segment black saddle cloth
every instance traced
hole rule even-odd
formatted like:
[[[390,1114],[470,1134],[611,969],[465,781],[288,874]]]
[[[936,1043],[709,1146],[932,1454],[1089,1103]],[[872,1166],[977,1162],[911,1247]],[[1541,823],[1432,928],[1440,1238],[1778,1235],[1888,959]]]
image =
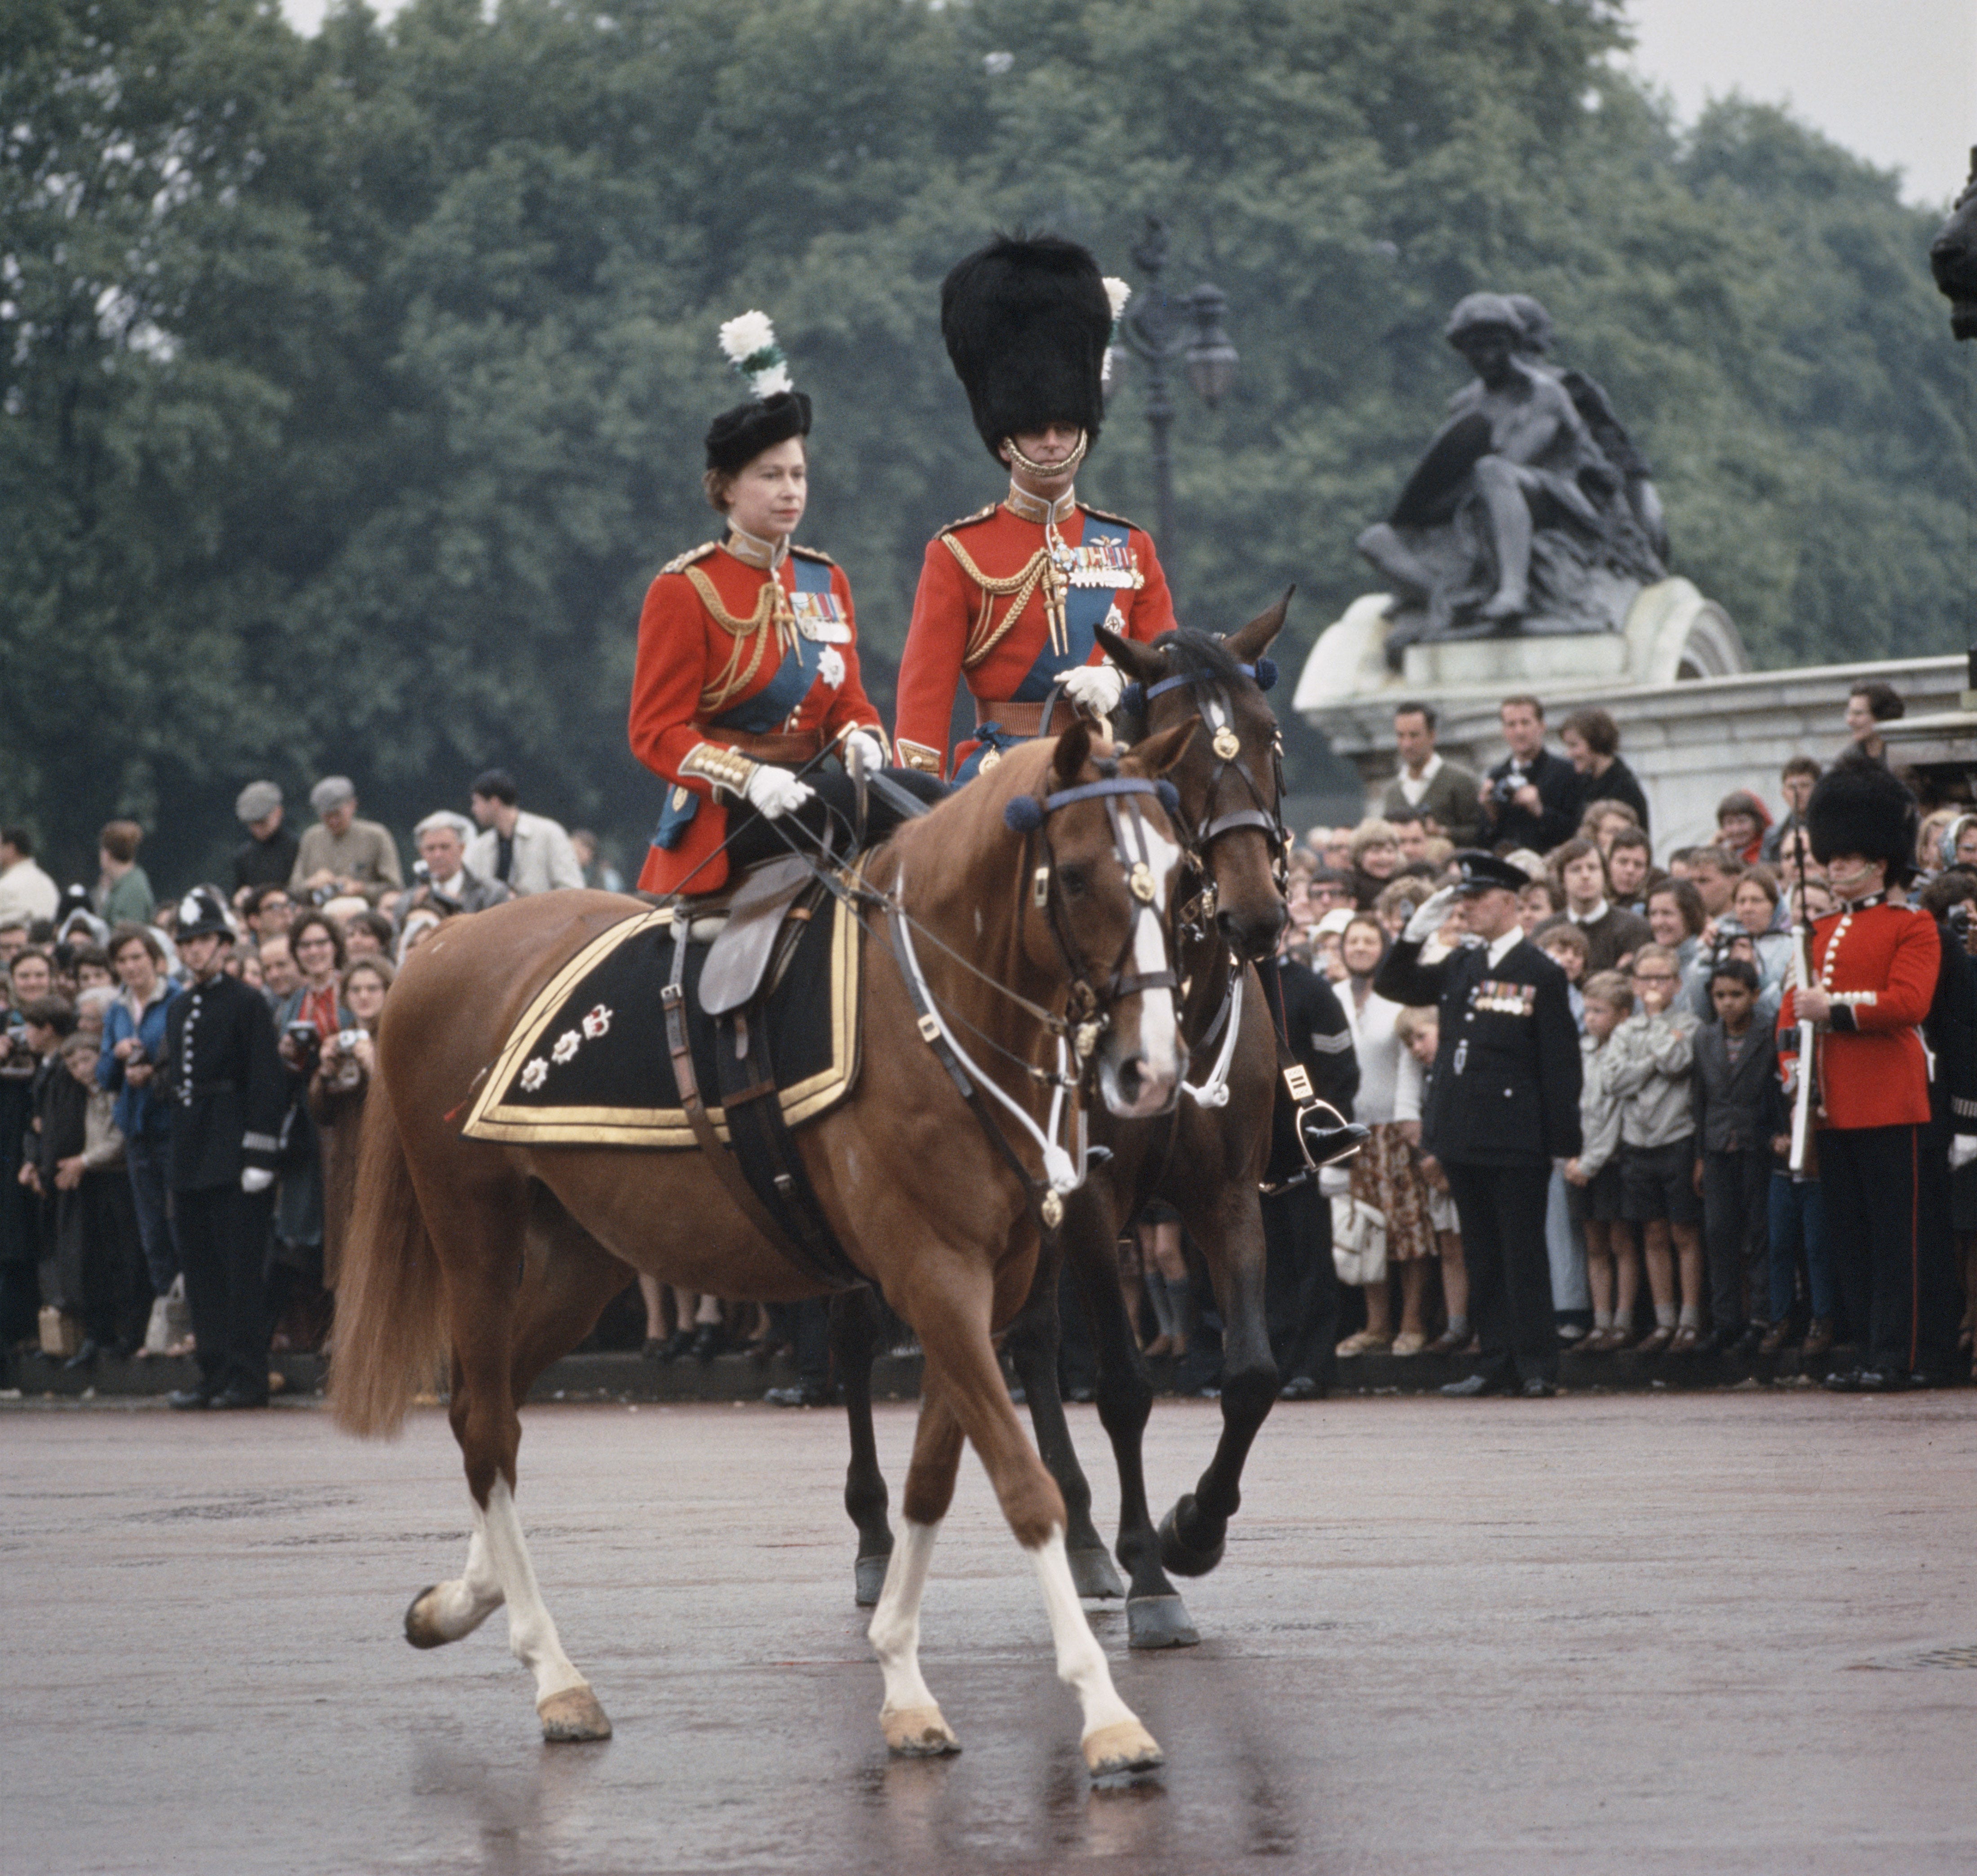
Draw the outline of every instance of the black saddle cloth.
[[[662,994],[672,970],[674,908],[665,908],[626,919],[586,945],[533,997],[477,1096],[463,1130],[468,1137],[526,1143],[691,1149],[697,1143],[680,1103],[665,1034]],[[791,1126],[822,1113],[849,1093],[856,1075],[860,928],[845,906],[828,898],[802,925],[794,952],[768,997],[769,1046],[784,1119]],[[688,1033],[696,1077],[705,1096],[718,1088],[716,1025],[700,1010],[697,985],[710,945],[690,942],[684,981],[688,994]],[[710,1115],[724,1136],[724,1116],[714,1107]]]

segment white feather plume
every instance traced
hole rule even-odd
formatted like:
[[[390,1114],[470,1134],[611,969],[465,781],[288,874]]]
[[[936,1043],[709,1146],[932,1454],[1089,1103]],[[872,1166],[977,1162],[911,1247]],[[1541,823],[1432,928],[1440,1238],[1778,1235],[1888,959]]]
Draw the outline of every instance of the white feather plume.
[[[1133,289],[1129,282],[1117,276],[1104,276],[1103,283],[1110,304],[1112,317],[1115,323],[1122,316],[1132,295]]]
[[[775,348],[777,341],[772,322],[766,314],[758,310],[751,310],[721,324],[718,335],[724,354],[738,368],[754,354]]]

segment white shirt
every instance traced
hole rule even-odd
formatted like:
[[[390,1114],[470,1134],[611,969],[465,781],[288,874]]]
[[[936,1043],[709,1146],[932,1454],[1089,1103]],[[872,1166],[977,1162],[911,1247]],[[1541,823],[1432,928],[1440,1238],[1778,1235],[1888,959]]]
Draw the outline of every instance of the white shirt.
[[[1398,786],[1404,799],[1411,806],[1418,806],[1434,778],[1444,764],[1438,752],[1434,752],[1418,776],[1404,765],[1398,778]]]
[[[1607,902],[1602,896],[1591,911],[1583,912],[1573,910],[1568,905],[1568,916],[1571,922],[1581,925],[1588,925],[1605,918],[1610,908]]]
[[[1490,943],[1487,953],[1489,963],[1493,967],[1500,964],[1511,949],[1523,940],[1524,935],[1520,925],[1513,925],[1511,929]]]
[[[1394,1027],[1404,1006],[1371,992],[1360,1005],[1348,985],[1342,985],[1339,999],[1346,1012],[1361,1076],[1353,1102],[1354,1119],[1362,1125],[1388,1123],[1395,1119],[1396,1085],[1402,1057],[1407,1053]]]
[[[52,920],[60,902],[60,892],[53,879],[31,858],[23,858],[0,873],[0,917],[5,922],[30,924],[41,920]]]

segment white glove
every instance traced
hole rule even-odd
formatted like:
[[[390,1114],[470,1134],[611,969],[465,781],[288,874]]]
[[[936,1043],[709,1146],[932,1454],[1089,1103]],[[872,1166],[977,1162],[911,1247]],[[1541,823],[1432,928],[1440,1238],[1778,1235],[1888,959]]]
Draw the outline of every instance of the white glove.
[[[772,764],[759,763],[751,774],[743,790],[747,800],[767,819],[774,819],[794,810],[813,797],[814,790],[785,768]]]
[[[847,769],[852,769],[853,752],[856,752],[859,763],[866,774],[874,773],[887,766],[884,748],[879,737],[869,730],[862,728],[852,730],[844,738],[843,747]]]
[[[1109,718],[1115,711],[1124,686],[1124,675],[1117,668],[1107,662],[1078,667],[1062,677],[1061,688],[1067,698],[1100,717]]]
[[[1977,1158],[1977,1135],[1959,1134],[1952,1136],[1948,1156],[1950,1169],[1954,1172]]]
[[[1421,944],[1439,931],[1447,920],[1460,895],[1458,887],[1450,885],[1440,889],[1414,912],[1403,931],[1404,941]]]
[[[245,1194],[253,1195],[268,1190],[274,1183],[276,1175],[272,1171],[262,1168],[244,1167],[240,1176],[240,1189]]]

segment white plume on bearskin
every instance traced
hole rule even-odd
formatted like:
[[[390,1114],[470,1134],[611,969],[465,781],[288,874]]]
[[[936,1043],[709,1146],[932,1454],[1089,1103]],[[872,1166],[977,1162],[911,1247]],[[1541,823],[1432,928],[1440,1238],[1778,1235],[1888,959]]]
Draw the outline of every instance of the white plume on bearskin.
[[[760,310],[752,309],[721,324],[718,335],[722,351],[757,398],[764,398],[792,389],[794,381],[770,318]]]

